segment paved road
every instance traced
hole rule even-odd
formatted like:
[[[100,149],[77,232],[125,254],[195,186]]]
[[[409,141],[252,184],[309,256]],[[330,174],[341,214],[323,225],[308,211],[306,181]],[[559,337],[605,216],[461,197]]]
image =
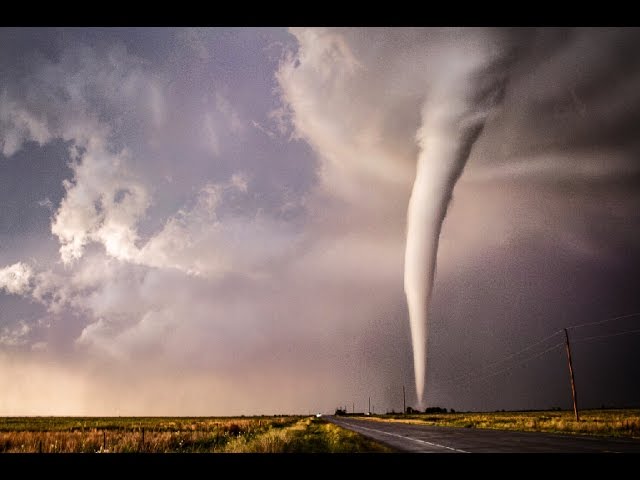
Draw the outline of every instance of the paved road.
[[[327,420],[341,426],[357,432],[386,444],[403,452],[432,453],[546,453],[554,452],[563,453],[602,453],[607,452],[632,453],[640,453],[640,444],[638,440],[538,433],[452,427],[436,427],[401,423],[383,422],[361,419],[327,416]]]

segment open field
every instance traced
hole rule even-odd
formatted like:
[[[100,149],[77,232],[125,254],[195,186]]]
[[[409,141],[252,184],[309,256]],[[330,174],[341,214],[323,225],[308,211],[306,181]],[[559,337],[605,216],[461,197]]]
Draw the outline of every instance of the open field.
[[[640,409],[613,409],[609,410],[585,410],[580,412],[580,422],[576,422],[573,411],[533,411],[511,412],[472,413],[400,414],[375,415],[357,418],[366,418],[372,421],[400,422],[423,425],[525,431],[571,434],[580,434],[632,438],[640,438]]]
[[[101,418],[93,417],[82,418],[66,417],[0,417],[0,452],[7,453],[131,453],[138,452],[161,453],[223,453],[338,452],[384,452],[390,449],[351,431],[346,430],[317,418],[293,416],[274,417],[206,418],[114,417]]]
[[[174,417],[0,417],[0,452],[15,453],[41,452],[46,453],[134,453],[138,452],[161,453],[270,453],[391,452],[391,448],[320,418],[303,416],[265,416],[261,417]],[[576,422],[571,411],[527,411],[523,412],[396,414],[361,417],[373,422],[403,423],[430,426],[477,428],[482,429],[582,434],[632,438],[640,438],[640,409],[628,410],[586,410],[581,412],[581,422]]]

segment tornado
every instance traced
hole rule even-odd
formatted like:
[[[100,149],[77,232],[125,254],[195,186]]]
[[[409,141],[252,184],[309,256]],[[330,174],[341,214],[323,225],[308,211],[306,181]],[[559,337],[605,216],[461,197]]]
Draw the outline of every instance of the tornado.
[[[434,72],[421,112],[421,124],[415,137],[419,148],[415,178],[408,206],[405,254],[404,286],[410,320],[416,392],[419,405],[423,406],[426,373],[429,309],[436,271],[436,263],[440,234],[455,185],[463,170],[474,144],[480,135],[490,114],[502,101],[506,76],[506,55],[496,45],[477,42],[462,48],[447,51],[441,62],[438,71]]]

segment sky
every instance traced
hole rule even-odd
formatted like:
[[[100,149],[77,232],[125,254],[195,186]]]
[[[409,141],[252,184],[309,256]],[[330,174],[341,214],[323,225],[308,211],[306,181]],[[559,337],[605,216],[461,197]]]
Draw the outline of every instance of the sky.
[[[482,115],[482,128],[472,140],[445,202],[429,306],[424,397],[421,405],[468,410],[571,408],[571,396],[562,329],[640,312],[637,278],[640,273],[640,61],[638,29],[550,28],[0,28],[0,415],[236,415],[332,412],[338,407],[366,411],[370,397],[376,413],[403,409],[402,387],[406,387],[408,405],[418,405],[412,338],[404,281],[407,214],[419,158],[437,172],[446,159],[424,143],[451,141],[446,129],[433,134],[434,121],[481,92],[490,74],[500,73],[501,95]],[[584,407],[640,405],[639,316],[569,329],[579,404]],[[479,51],[497,61],[494,72],[481,72],[475,84],[455,82],[479,57]]]

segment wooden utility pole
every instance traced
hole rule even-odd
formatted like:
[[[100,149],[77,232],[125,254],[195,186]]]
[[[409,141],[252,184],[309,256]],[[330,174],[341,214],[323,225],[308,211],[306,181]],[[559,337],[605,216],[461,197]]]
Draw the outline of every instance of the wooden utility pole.
[[[368,413],[371,414],[371,399],[369,396],[369,406]]]
[[[405,391],[405,387],[403,384],[403,414],[406,414],[406,398]]]
[[[578,422],[580,421],[579,416],[577,404],[577,393],[575,384],[570,345],[568,331],[566,328],[564,329],[566,344],[566,349],[567,353],[569,370],[573,403],[573,405],[576,421]]]

